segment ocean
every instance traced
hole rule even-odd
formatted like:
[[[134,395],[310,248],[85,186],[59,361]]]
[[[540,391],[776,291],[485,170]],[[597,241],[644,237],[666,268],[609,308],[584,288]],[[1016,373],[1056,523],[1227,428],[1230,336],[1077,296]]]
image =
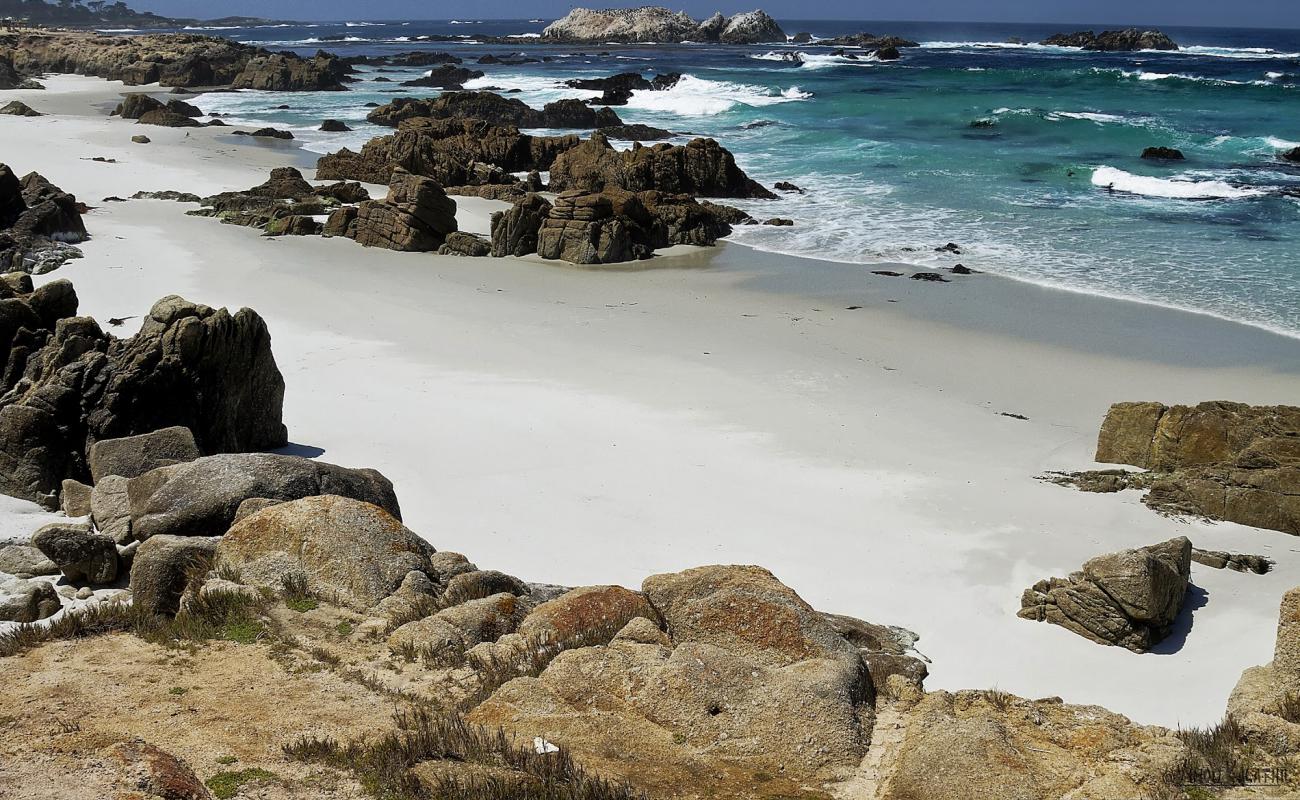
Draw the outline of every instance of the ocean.
[[[1031,44],[1053,33],[1101,26],[779,20],[785,30],[827,37],[864,31],[904,36],[922,43],[895,62],[844,59],[817,45],[737,46],[674,44],[547,46],[536,41],[547,21],[328,22],[309,26],[200,29],[244,42],[309,54],[321,47],[344,56],[424,49],[450,51],[487,74],[465,88],[496,88],[537,107],[556,99],[597,95],[565,87],[564,80],[630,71],[684,73],[670,92],[638,92],[616,112],[626,120],[720,141],[751,176],[766,184],[788,180],[806,191],[768,202],[737,203],[759,217],[791,217],[794,227],[741,226],[730,239],[762,250],[835,262],[866,275],[873,264],[896,261],[929,268],[966,267],[1045,285],[1196,311],[1300,337],[1300,166],[1281,162],[1279,151],[1300,146],[1300,31],[1164,28],[1184,48],[1178,52],[1095,53]],[[394,83],[374,82],[379,72],[366,67],[348,93],[208,94],[195,103],[230,120],[291,129],[307,149],[324,154],[392,131],[365,123],[366,103],[437,92],[397,86],[425,70],[384,68]],[[479,66],[471,62],[486,53],[553,57],[550,63]],[[1186,161],[1146,162],[1139,155],[1148,146],[1178,147]],[[324,117],[341,119],[356,130],[330,134],[314,130]],[[473,36],[516,36],[512,46],[477,44]],[[455,34],[457,43],[410,41],[422,34]],[[961,253],[935,250],[952,241]]]

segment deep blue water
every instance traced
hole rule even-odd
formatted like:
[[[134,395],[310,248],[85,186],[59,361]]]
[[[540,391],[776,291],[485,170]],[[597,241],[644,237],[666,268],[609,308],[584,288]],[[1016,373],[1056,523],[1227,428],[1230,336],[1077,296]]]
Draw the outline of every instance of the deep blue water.
[[[520,89],[516,96],[533,105],[591,94],[563,87],[562,80],[632,70],[687,74],[672,92],[639,93],[618,112],[624,119],[716,138],[735,153],[744,168],[765,184],[788,179],[808,193],[745,206],[759,214],[794,218],[795,228],[742,227],[733,238],[763,249],[843,262],[848,270],[887,260],[941,267],[957,264],[1037,282],[1202,311],[1300,336],[1300,167],[1278,160],[1279,151],[1300,145],[1300,31],[1165,28],[1184,51],[1105,54],[1004,43],[1013,38],[1029,42],[1082,26],[782,21],[784,29],[826,36],[862,31],[902,35],[923,43],[895,63],[845,60],[818,46],[609,45],[578,47],[544,46],[525,36],[512,46],[473,44],[472,35],[536,34],[546,22],[470,20],[216,30],[234,39],[308,53],[321,46],[344,55],[422,49],[448,50],[470,61],[487,52],[553,56],[553,63],[479,67],[488,74],[468,88]],[[324,153],[389,131],[364,124],[366,101],[387,102],[400,87],[366,80],[348,92],[300,95],[214,94],[199,99],[200,107],[258,123],[292,127],[309,148]],[[1140,152],[1151,144],[1178,147],[1188,159],[1169,163],[1141,161]],[[358,129],[349,135],[314,132],[322,117],[341,118]],[[465,36],[463,44],[409,42],[409,38],[433,33]],[[781,52],[803,52],[802,65],[776,60]],[[959,256],[934,251],[949,240],[962,246]]]

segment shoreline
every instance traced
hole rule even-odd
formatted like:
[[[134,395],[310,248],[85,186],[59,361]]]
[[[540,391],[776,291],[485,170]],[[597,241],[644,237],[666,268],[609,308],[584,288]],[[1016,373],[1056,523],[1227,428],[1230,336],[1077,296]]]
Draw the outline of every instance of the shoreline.
[[[182,213],[192,207],[161,201],[102,204],[87,217],[85,257],[36,280],[72,279],[87,313],[100,319],[140,313],[161,296],[176,292],[200,303],[255,307],[268,321],[287,388],[285,414],[292,441],[337,464],[373,466],[393,479],[405,501],[406,525],[435,544],[530,579],[578,584],[615,579],[635,586],[645,574],[715,562],[766,564],[816,607],[913,629],[931,663],[930,688],[987,687],[1103,705],[1145,722],[1200,724],[1216,720],[1242,668],[1269,660],[1278,597],[1300,577],[1300,542],[1242,526],[1165,520],[1139,505],[1136,495],[1090,496],[1033,480],[1043,470],[1087,468],[1104,408],[1121,400],[1284,402],[1300,389],[1293,340],[1242,324],[977,274],[942,285],[854,273],[839,264],[776,255],[732,243],[627,268],[578,268],[523,259],[469,259],[369,250],[344,240],[273,238]],[[52,80],[53,93],[0,92],[79,116],[1,120],[15,171],[37,170],[90,205],[140,189],[179,189],[203,194],[255,185],[299,148],[226,141],[221,132],[146,128],[85,113],[88,100],[120,91],[97,78]],[[1273,573],[1259,577],[1194,568],[1193,581],[1211,594],[1180,651],[1143,656],[1098,646],[1059,629],[1014,618],[1021,590],[1039,578],[1066,573],[1093,555],[1182,535],[1202,546],[1263,553],[1279,561]],[[457,196],[463,229],[481,230],[491,202]],[[126,141],[143,129],[155,142],[142,148]],[[96,154],[120,159],[112,166],[77,160]]]

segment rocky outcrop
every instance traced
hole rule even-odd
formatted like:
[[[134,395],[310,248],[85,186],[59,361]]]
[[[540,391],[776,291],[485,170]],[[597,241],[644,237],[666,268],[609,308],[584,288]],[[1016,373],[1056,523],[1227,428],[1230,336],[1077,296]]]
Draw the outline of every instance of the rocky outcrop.
[[[786,35],[772,18],[760,10],[738,14],[728,19],[717,14],[703,22],[698,22],[683,12],[674,12],[662,7],[639,7],[641,8],[596,10],[583,8],[574,8],[565,17],[550,24],[542,32],[543,40],[558,43],[640,42],[673,43],[682,41],[721,42],[732,44],[748,44],[786,40]]]
[[[539,231],[552,210],[552,204],[539,195],[530,193],[508,210],[493,213],[491,219],[491,255],[495,257],[515,256],[520,257],[537,251]]]
[[[515,98],[506,98],[489,91],[455,91],[430,99],[401,98],[372,110],[366,117],[373,124],[396,127],[405,121],[419,118],[480,120],[495,126],[507,126],[541,128],[594,128],[623,124],[618,116],[610,109],[593,110],[578,100],[561,100],[547,104],[539,111]]]
[[[433,548],[401,524],[399,520],[380,507],[363,501],[332,495],[320,495],[273,505],[240,520],[230,528],[217,547],[218,563],[237,569],[244,583],[279,590],[287,577],[302,576],[309,592],[360,608],[369,608],[396,591],[411,571],[426,572]]]
[[[1025,619],[1054,623],[1097,643],[1122,646],[1139,653],[1148,651],[1168,635],[1181,609],[1189,582],[1192,547],[1186,537],[1179,537],[1163,543],[1099,556],[1085,563],[1082,570],[1067,577],[1042,580],[1024,592],[1019,616]]]
[[[475,119],[417,117],[403,122],[400,130],[393,135],[371,139],[358,153],[345,149],[322,157],[317,164],[317,178],[324,180],[342,179],[387,184],[394,170],[399,168],[413,174],[432,178],[445,187],[475,185],[512,184],[517,181],[507,173],[549,169],[559,153],[579,144],[578,136],[538,137],[520,133],[517,127],[496,125]]]
[[[1146,147],[1141,154],[1141,158],[1149,160],[1185,160],[1184,154],[1178,149],[1164,146]]]
[[[54,563],[69,581],[78,582],[84,581],[92,585],[103,585],[111,583],[118,574],[118,555],[115,544],[111,538],[94,531],[88,523],[54,523],[37,530],[32,537],[32,544]]]
[[[80,257],[80,251],[72,245],[89,238],[81,215],[81,207],[74,196],[51,184],[37,173],[30,173],[19,180],[7,165],[0,164],[0,272],[19,272],[41,274],[54,270],[70,259]]]
[[[1293,149],[1279,153],[1279,158],[1285,161],[1296,163],[1300,163],[1300,147],[1295,147]]]
[[[653,251],[645,244],[630,217],[615,214],[614,205],[610,197],[603,194],[572,190],[558,195],[550,212],[538,231],[537,252],[542,258],[562,260],[578,264],[607,264],[649,258]]]
[[[594,105],[626,105],[634,91],[665,91],[675,87],[682,77],[681,73],[656,74],[652,79],[646,79],[638,72],[626,72],[603,78],[589,79],[572,79],[565,82],[569,87],[591,91],[602,91],[601,97],[592,99],[587,102]]]
[[[902,48],[919,47],[918,42],[891,35],[880,36],[864,32],[862,33],[822,40],[817,43],[822,46],[843,47],[855,47],[870,51],[895,50]]]
[[[172,296],[156,302],[136,335],[124,341],[103,333],[93,319],[75,316],[78,301],[70,283],[56,280],[33,292],[0,301],[7,314],[0,330],[0,350],[7,362],[0,403],[0,491],[54,505],[63,478],[87,479],[89,450],[98,440],[121,438],[177,425],[188,428],[203,453],[236,452],[281,447],[287,439],[281,415],[284,384],[270,350],[270,339],[264,321],[248,308],[233,315]]]
[[[1094,51],[1124,51],[1157,50],[1173,51],[1179,49],[1178,45],[1161,31],[1129,28],[1115,31],[1105,31],[1099,34],[1092,31],[1084,31],[1067,34],[1056,34],[1044,40],[1041,44],[1067,47],[1073,47]]]
[[[699,775],[709,774],[709,784],[727,797],[797,795],[801,786],[820,782],[861,761],[870,740],[874,716],[874,690],[857,650],[794,593],[761,568],[719,566],[648,578],[642,588],[647,605],[663,620],[663,631],[632,593],[589,590],[580,597],[567,596],[553,602],[605,610],[592,619],[632,617],[606,647],[586,647],[559,654],[539,677],[512,680],[470,714],[471,721],[565,746],[585,763],[610,775],[635,778],[638,787],[656,796],[698,784]],[[568,615],[552,613],[544,603],[519,626],[531,629],[533,614],[544,614],[551,626]],[[793,725],[780,709],[798,708],[801,724]],[[754,795],[752,774],[766,774],[759,795]],[[743,782],[750,793],[738,794],[730,788]]]
[[[129,479],[160,467],[197,460],[202,455],[190,429],[182,426],[174,426],[135,436],[97,441],[89,448],[88,463],[93,479],[97,485],[107,476],[118,476]]]
[[[222,85],[278,91],[340,91],[349,66],[323,52],[310,59],[290,53],[273,53],[226,39],[185,34],[156,34],[132,36],[109,36],[86,33],[52,32],[0,38],[0,44],[12,48],[12,65],[19,73],[34,74],[49,72],[91,75],[135,86],[157,82],[166,87],[204,87]]]
[[[457,230],[455,215],[456,204],[434,179],[409,173],[399,167],[393,171],[386,198],[381,201],[367,201],[359,206],[352,237],[362,245],[405,251],[435,251],[445,243],[447,235]]]
[[[712,139],[697,138],[684,145],[657,144],[649,147],[634,144],[631,150],[616,151],[601,134],[594,134],[589,140],[560,154],[550,168],[550,183],[553,191],[576,189],[599,191],[606,188],[618,188],[633,192],[652,190],[694,196],[773,199],[775,195],[746,175],[736,164],[732,154]]]
[[[475,235],[459,231],[448,234],[444,244],[437,251],[439,255],[448,255],[470,257],[484,257],[491,254],[491,243]]]
[[[347,468],[294,456],[253,453],[208,456],[188,463],[159,468],[131,480],[128,487],[133,536],[142,542],[156,535],[217,536],[227,533],[243,501],[254,498],[288,501],[321,495],[337,495],[377,506],[400,521],[400,509],[390,481],[375,470]]]
[[[434,68],[425,75],[411,80],[403,81],[401,85],[415,87],[438,88],[446,90],[458,90],[463,89],[463,83],[473,79],[483,77],[485,73],[481,71],[445,64]]]
[[[787,38],[786,34],[772,17],[762,10],[757,10],[737,14],[728,19],[718,37],[719,42],[730,44],[752,44],[768,42],[784,42]]]
[[[1132,464],[1157,474],[1143,477],[1150,490],[1143,502],[1157,511],[1218,519],[1300,535],[1300,408],[1288,406],[1254,406],[1225,402],[1208,402],[1193,406],[1172,406],[1149,402],[1114,404],[1101,427],[1096,458],[1101,462]]]

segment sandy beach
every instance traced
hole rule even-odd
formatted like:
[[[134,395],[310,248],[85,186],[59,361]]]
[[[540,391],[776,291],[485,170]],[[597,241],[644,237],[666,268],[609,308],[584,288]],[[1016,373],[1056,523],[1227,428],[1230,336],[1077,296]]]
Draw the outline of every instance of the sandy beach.
[[[984,274],[942,285],[872,275],[869,267],[775,256],[732,244],[674,254],[630,267],[578,268],[526,259],[466,259],[365,249],[344,239],[262,237],[258,231],[187,216],[190,205],[159,201],[101,202],[143,190],[173,189],[202,195],[255,185],[275,166],[298,165],[309,179],[314,158],[285,142],[261,143],[219,129],[148,128],[107,116],[124,87],[98,79],[61,76],[41,91],[0,91],[0,103],[20,98],[47,117],[0,117],[1,159],[20,174],[36,170],[90,206],[85,257],[36,280],[71,279],[85,313],[100,320],[143,315],[157,298],[174,293],[212,306],[253,307],[267,319],[284,378],[291,452],[382,471],[397,485],[406,525],[435,545],[531,580],[570,585],[614,580],[633,587],[650,574],[713,562],[766,565],[815,607],[914,630],[930,665],[929,689],[984,687],[1104,705],[1139,722],[1186,726],[1216,721],[1243,668],[1270,660],[1280,596],[1300,581],[1300,541],[1281,533],[1161,517],[1142,506],[1137,493],[1092,496],[1035,480],[1044,471],[1089,468],[1100,422],[1109,404],[1123,400],[1293,402],[1300,393],[1300,342],[1208,316],[1043,288]],[[1180,631],[1149,655],[1093,644],[1059,627],[1017,619],[1021,591],[1039,578],[1068,574],[1092,556],[1182,535],[1205,548],[1266,555],[1278,565],[1264,577],[1192,566],[1205,605],[1185,610]],[[0,507],[0,535],[26,534],[50,515],[7,498]],[[495,202],[457,197],[461,229],[484,233]],[[135,319],[112,332],[133,334]],[[129,142],[144,131],[151,145]]]

